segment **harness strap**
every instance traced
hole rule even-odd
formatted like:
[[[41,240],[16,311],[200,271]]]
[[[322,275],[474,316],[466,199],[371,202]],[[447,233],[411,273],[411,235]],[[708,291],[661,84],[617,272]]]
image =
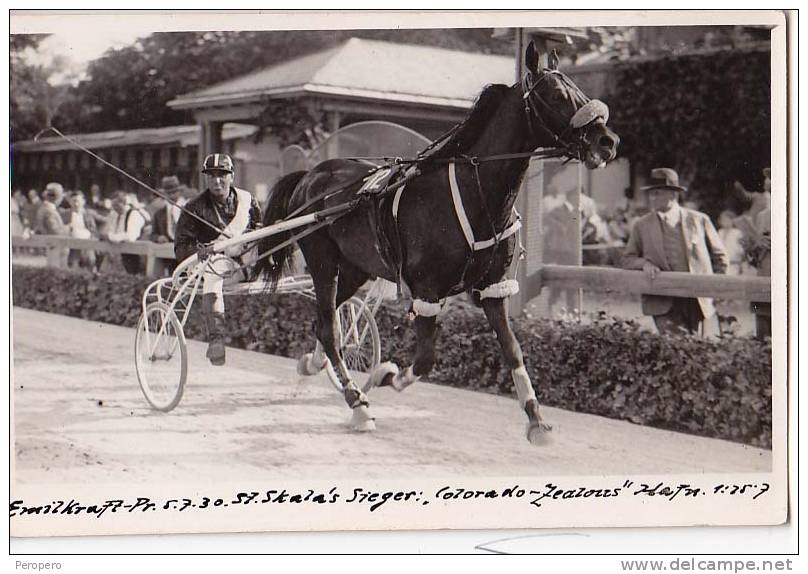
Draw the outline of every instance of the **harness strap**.
[[[395,192],[392,208],[393,217],[397,224],[398,218],[398,214],[400,203],[401,198],[404,191],[407,185],[403,185]]]
[[[454,161],[449,166],[448,173],[449,181],[453,203],[456,215],[467,243],[472,251],[479,251],[484,250],[498,243],[504,239],[516,233],[522,226],[520,216],[514,207],[513,211],[516,220],[509,226],[501,232],[496,234],[490,239],[479,241],[475,239],[473,230],[466,214],[456,177],[456,171]]]

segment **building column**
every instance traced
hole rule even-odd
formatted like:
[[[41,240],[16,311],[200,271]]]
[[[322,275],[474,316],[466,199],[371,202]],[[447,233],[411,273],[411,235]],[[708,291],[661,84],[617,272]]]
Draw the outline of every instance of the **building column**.
[[[342,118],[342,115],[340,111],[333,111],[328,113],[328,124],[327,128],[329,132],[329,136],[339,130]],[[329,140],[327,152],[328,158],[336,158],[339,154],[339,145],[336,137]]]
[[[222,130],[223,122],[219,121],[199,120],[200,139],[199,152],[196,169],[200,169],[202,163],[207,155],[214,153],[222,153]],[[204,178],[200,172],[199,179],[200,183],[199,187],[200,191],[205,189]]]
[[[521,190],[516,202],[517,209],[522,217],[521,239],[526,251],[525,260],[520,262],[516,277],[520,287],[519,293],[511,297],[509,309],[512,316],[520,315],[528,302],[541,293],[541,268],[543,261],[542,212],[542,201],[544,190],[544,177],[543,160],[531,159],[524,178]],[[516,82],[521,81],[524,71],[525,50],[530,40],[523,28],[516,28],[515,35]],[[540,56],[539,67],[547,66],[547,43],[543,38],[538,37],[533,39]]]

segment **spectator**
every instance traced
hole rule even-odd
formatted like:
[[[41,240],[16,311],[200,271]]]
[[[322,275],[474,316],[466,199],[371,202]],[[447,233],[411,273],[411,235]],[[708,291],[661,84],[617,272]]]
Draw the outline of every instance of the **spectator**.
[[[769,195],[766,207],[757,213],[754,224],[754,233],[747,242],[747,257],[751,264],[757,267],[759,277],[771,277],[772,265],[771,240],[771,169],[767,168],[763,170],[763,193]],[[752,310],[755,314],[755,336],[761,339],[772,336],[772,308],[771,303],[752,301]]]
[[[143,208],[137,205],[136,199],[132,196],[123,191],[117,191],[112,201],[113,213],[107,239],[115,243],[138,241],[142,236],[149,221],[148,215]],[[121,254],[121,261],[126,271],[131,274],[143,273],[144,264],[142,256],[131,254]]]
[[[561,169],[548,181],[548,194],[545,198],[544,206],[549,209],[543,221],[543,235],[545,262],[564,265],[579,265],[581,255],[578,250],[581,231],[579,216],[574,207],[579,190],[578,173],[573,169]],[[578,291],[574,289],[564,289],[553,287],[548,291],[548,305],[551,310],[560,299],[567,311],[571,312],[578,307]]]
[[[93,209],[88,209],[88,211],[93,218],[96,228],[96,236],[101,239],[108,240],[110,231],[113,229],[117,218],[117,214],[112,207],[112,200],[107,197],[101,199],[100,203]],[[96,271],[100,272],[104,263],[108,258],[108,253],[100,251],[95,253],[95,267]]]
[[[26,226],[23,220],[23,214],[25,210],[25,197],[21,190],[18,189],[13,192],[11,199],[11,203],[10,207],[11,211],[11,226],[10,230],[12,236],[24,236]]]
[[[736,226],[740,228],[745,235],[753,235],[755,232],[748,232],[755,229],[759,213],[770,208],[771,191],[770,168],[766,168],[762,170],[763,180],[763,190],[758,192],[753,192],[747,191],[739,181],[734,181],[735,200],[741,205],[744,212],[742,216],[736,220]]]
[[[658,168],[651,171],[651,185],[644,188],[648,195],[651,212],[637,220],[632,229],[623,257],[623,268],[643,270],[652,281],[660,271],[673,271],[700,274],[725,273],[727,266],[727,256],[720,238],[708,216],[700,212],[681,207],[678,202],[679,195],[687,190],[679,184],[678,174],[670,168]],[[684,329],[692,333],[697,331],[704,320],[713,316],[715,312],[712,299],[642,295],[642,309],[644,314],[653,316],[656,327],[660,333],[671,333]]]
[[[23,220],[26,227],[31,231],[36,232],[38,219],[38,212],[41,205],[40,197],[36,189],[29,189],[27,196],[28,201],[23,212]]]
[[[628,207],[618,207],[608,219],[608,228],[610,237],[615,241],[625,244],[629,236],[630,225],[629,220],[629,211]]]
[[[757,216],[756,225],[759,235],[756,242],[756,264],[758,271],[758,276],[771,277],[771,210],[768,208],[761,211]],[[752,308],[756,318],[756,335],[760,340],[771,336],[771,303],[761,302],[752,302]]]
[[[184,191],[184,187],[176,176],[166,176],[162,180],[159,190],[171,200],[176,206],[162,200],[162,205],[153,213],[152,218],[153,222],[151,236],[151,240],[158,243],[174,242],[176,224],[181,213],[179,206],[183,206],[188,201],[183,195]]]
[[[98,209],[101,205],[104,199],[103,194],[99,185],[94,183],[90,186],[89,195],[89,200],[87,204],[86,208],[92,210]]]
[[[173,204],[163,200],[163,205],[154,212],[151,236],[152,241],[158,243],[173,243],[175,238],[175,229],[181,213],[181,208],[189,201],[184,195],[186,191],[176,176],[166,176],[162,180],[159,190],[171,200]],[[176,259],[166,260],[160,259],[158,263],[159,267],[155,269],[158,273],[165,272],[172,273],[177,265]]]
[[[83,192],[77,191],[70,196],[69,202],[71,206],[68,225],[71,237],[81,239],[91,239],[97,235],[95,219],[85,207],[85,198]],[[81,268],[88,269],[94,269],[96,264],[95,259],[96,259],[94,250],[87,250],[71,249],[68,255],[67,263],[69,267],[73,267],[77,265]]]
[[[43,199],[42,204],[37,213],[37,218],[35,226],[38,233],[46,235],[68,235],[66,227],[64,223],[64,219],[58,207],[61,203],[64,197],[64,189],[62,185],[58,183],[52,182],[47,185],[43,193]]]
[[[42,204],[37,214],[38,219],[36,226],[37,232],[43,235],[64,236],[69,235],[69,231],[62,218],[56,206],[63,196],[63,189],[61,185],[57,183],[49,183],[43,193],[43,199]],[[63,268],[67,265],[68,250],[62,247],[55,246],[48,249],[47,258],[48,266]]]
[[[743,273],[743,268],[745,256],[745,251],[743,245],[743,232],[734,224],[737,218],[737,214],[731,210],[724,210],[719,217],[719,226],[718,233],[725,247],[729,262],[727,270],[727,274],[734,275],[739,275]]]

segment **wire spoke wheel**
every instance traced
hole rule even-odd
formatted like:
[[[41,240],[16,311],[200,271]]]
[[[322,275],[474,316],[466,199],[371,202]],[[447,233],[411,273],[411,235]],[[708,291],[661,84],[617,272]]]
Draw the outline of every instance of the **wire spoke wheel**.
[[[167,304],[156,302],[148,305],[138,324],[135,343],[135,362],[138,381],[147,401],[154,409],[165,412],[172,410],[179,402],[182,396],[187,376],[188,357],[186,343],[182,327],[176,315]]]
[[[337,318],[340,335],[340,347],[342,356],[348,369],[359,372],[368,372],[380,362],[380,339],[375,319],[371,311],[362,299],[353,297],[341,305],[338,310]]]

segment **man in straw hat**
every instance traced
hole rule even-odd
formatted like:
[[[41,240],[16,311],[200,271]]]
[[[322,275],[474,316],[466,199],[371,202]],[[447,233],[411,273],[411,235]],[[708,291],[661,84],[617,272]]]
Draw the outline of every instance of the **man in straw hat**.
[[[651,171],[650,185],[645,187],[651,212],[637,220],[633,227],[623,255],[623,268],[643,271],[653,280],[661,270],[699,274],[726,273],[728,258],[720,238],[712,223],[706,214],[679,206],[679,197],[687,189],[680,185],[678,174],[671,168],[658,168]],[[652,295],[642,295],[642,308],[644,315],[652,315],[659,333],[676,333],[683,329],[691,333],[698,331],[702,322],[716,313],[711,298],[688,298]]]

